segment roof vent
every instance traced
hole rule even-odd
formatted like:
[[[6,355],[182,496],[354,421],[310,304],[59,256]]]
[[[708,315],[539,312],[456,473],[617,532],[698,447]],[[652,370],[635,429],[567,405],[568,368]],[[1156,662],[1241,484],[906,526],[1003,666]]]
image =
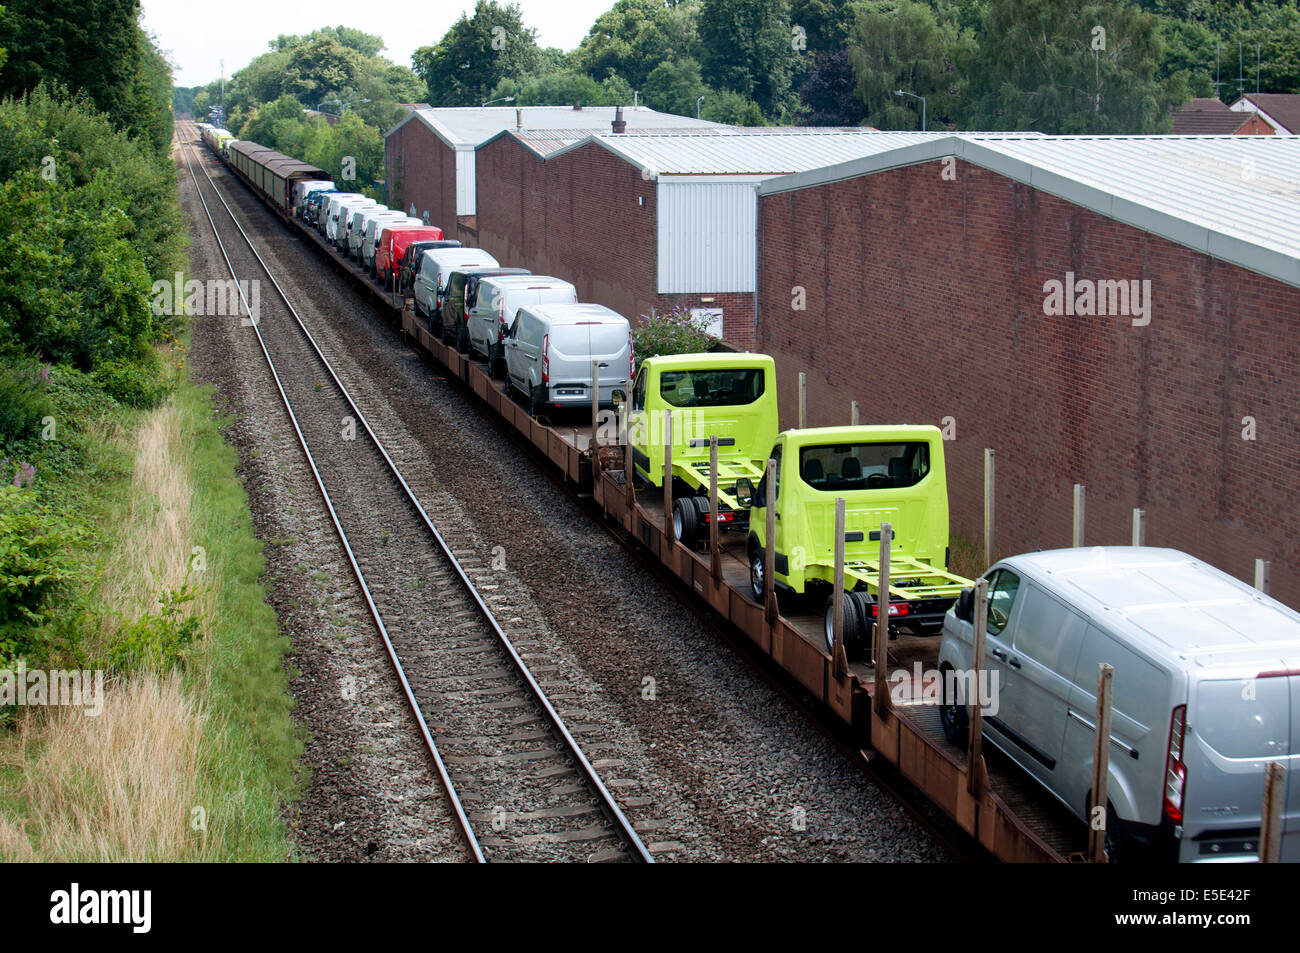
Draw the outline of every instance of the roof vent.
[[[575,111],[581,111],[583,107],[582,106],[581,100],[576,100],[573,109]]]
[[[522,129],[522,108],[516,108],[516,129]]]
[[[622,134],[626,132],[627,124],[623,117],[623,108],[620,104],[616,109],[615,117],[612,123],[612,134]]]

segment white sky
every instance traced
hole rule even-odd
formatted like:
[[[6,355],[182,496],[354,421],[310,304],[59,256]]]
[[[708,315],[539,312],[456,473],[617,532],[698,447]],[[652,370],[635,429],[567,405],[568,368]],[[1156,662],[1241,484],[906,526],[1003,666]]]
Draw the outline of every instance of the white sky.
[[[472,14],[474,0],[314,0],[310,2],[278,2],[274,0],[225,0],[218,4],[199,4],[191,0],[143,0],[144,26],[158,37],[159,44],[175,64],[174,82],[181,86],[203,85],[221,74],[220,60],[224,58],[227,77],[267,50],[267,44],[280,34],[304,34],[321,27],[344,25],[382,36],[388,46],[381,55],[409,67],[411,54],[420,46],[435,44],[462,13]],[[613,6],[614,0],[518,0],[526,26],[535,28],[540,46],[574,49],[600,14]]]

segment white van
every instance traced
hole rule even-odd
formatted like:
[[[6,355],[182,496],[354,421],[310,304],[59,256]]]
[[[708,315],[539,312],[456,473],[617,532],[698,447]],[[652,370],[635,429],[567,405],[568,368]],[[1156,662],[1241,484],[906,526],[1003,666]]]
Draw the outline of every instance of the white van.
[[[296,180],[293,185],[293,213],[296,217],[300,216],[301,210],[308,197],[316,191],[334,188],[334,182],[327,180]]]
[[[363,195],[358,193],[341,193],[330,198],[324,232],[326,239],[337,248],[337,239],[340,222],[340,216],[344,214],[346,206],[372,201]]]
[[[374,207],[376,203],[367,197],[363,196],[358,199],[349,199],[340,203],[337,208],[333,223],[334,233],[331,241],[337,251],[342,254],[346,248],[348,230],[353,217],[358,210]]]
[[[614,391],[625,387],[632,374],[633,349],[630,325],[626,318],[604,306],[596,304],[540,304],[521,306],[504,342],[508,387],[521,394],[534,417],[544,409],[559,409],[566,406],[591,406],[592,362],[599,361],[599,401],[602,406],[612,406]]]
[[[1159,859],[1187,861],[1250,861],[1258,856],[1265,765],[1275,760],[1287,768],[1282,860],[1300,860],[1300,613],[1188,554],[1168,549],[1115,546],[1046,551],[1006,558],[987,572],[990,601],[984,666],[999,688],[983,717],[984,735],[1082,820],[1087,819],[1093,770],[1098,664],[1114,666],[1106,838],[1111,859]],[[948,739],[964,745],[969,719],[966,673],[972,670],[973,599],[968,589],[945,618],[939,669],[955,673],[941,706],[941,721]]]
[[[466,313],[466,321],[470,353],[481,355],[487,360],[490,374],[504,373],[504,341],[506,332],[514,322],[518,309],[528,304],[576,303],[578,299],[574,285],[569,282],[549,276],[525,275],[503,275],[483,278],[475,284],[474,299]]]
[[[373,272],[375,245],[383,229],[395,225],[415,225],[422,224],[422,220],[411,217],[400,211],[391,211],[367,218],[357,255],[359,262],[369,272]]]
[[[342,231],[340,249],[345,258],[352,258],[356,256],[363,236],[365,224],[369,217],[389,212],[388,206],[372,201],[349,209],[346,224],[341,218]]]
[[[458,247],[454,248],[435,248],[425,251],[421,257],[414,281],[415,312],[417,316],[439,316],[448,278],[451,272],[471,268],[484,268],[499,267],[499,262],[490,254],[480,249]]]
[[[360,198],[365,197],[358,193],[338,192],[327,194],[321,202],[318,210],[317,229],[322,235],[328,235],[328,225],[337,210],[338,204],[350,198]]]

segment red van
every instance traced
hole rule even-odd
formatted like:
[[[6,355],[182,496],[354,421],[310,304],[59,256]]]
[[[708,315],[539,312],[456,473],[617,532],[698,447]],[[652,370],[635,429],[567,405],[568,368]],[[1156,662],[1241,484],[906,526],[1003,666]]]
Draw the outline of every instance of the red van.
[[[391,284],[395,261],[399,261],[406,248],[411,242],[419,240],[439,240],[443,238],[443,230],[435,226],[409,226],[384,227],[377,244],[374,260],[374,273],[377,281],[382,285]]]

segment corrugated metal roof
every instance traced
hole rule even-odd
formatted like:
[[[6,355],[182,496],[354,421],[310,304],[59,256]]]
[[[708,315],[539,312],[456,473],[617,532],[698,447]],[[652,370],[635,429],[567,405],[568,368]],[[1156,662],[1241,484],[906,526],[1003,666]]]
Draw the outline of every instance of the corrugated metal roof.
[[[772,194],[828,183],[953,155],[1079,205],[1212,256],[1300,287],[1300,136],[1072,136],[1017,138],[995,135],[960,134],[762,183],[759,194]]]
[[[783,175],[822,167],[906,146],[948,137],[946,133],[894,132],[790,127],[762,132],[734,128],[709,135],[648,134],[592,135],[550,155],[578,148],[589,141],[596,142],[651,175]]]
[[[584,106],[581,110],[569,106],[497,106],[493,107],[418,107],[385,134],[390,135],[411,119],[419,119],[453,149],[472,149],[503,131],[519,128],[532,130],[553,129],[577,129],[610,131],[617,106]],[[624,106],[623,117],[631,131],[642,129],[673,129],[720,125],[688,117],[658,112],[643,106]]]

